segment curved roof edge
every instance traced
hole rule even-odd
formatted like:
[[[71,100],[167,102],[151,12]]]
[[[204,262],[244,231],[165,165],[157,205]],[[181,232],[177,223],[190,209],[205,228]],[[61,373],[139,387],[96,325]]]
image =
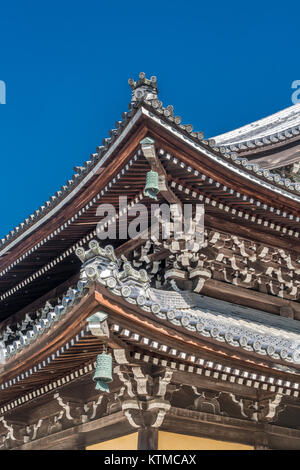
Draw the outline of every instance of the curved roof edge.
[[[300,102],[294,105],[268,116],[228,132],[218,135],[213,138],[218,146],[223,145],[229,146],[231,145],[244,144],[253,141],[253,146],[255,146],[255,140],[260,139],[262,140],[261,144],[276,143],[276,139],[271,140],[270,137],[278,134],[278,140],[285,140],[299,134],[300,132]]]
[[[16,244],[24,237],[49,218],[61,207],[72,198],[75,193],[83,186],[101,165],[108,159],[110,155],[127,134],[128,126],[133,125],[139,111],[143,105],[150,108],[150,110],[176,128],[179,132],[197,142],[198,149],[205,149],[218,155],[222,161],[230,159],[232,168],[247,170],[252,175],[256,174],[263,184],[267,181],[271,188],[280,190],[281,195],[291,198],[297,198],[296,194],[300,192],[300,183],[293,182],[288,178],[282,178],[277,174],[273,174],[267,169],[261,168],[258,164],[250,162],[245,158],[239,158],[237,152],[220,144],[224,136],[233,136],[240,131],[250,132],[253,126],[257,128],[265,126],[275,128],[276,123],[284,122],[289,124],[299,122],[299,126],[294,128],[294,133],[300,133],[300,103],[288,108],[273,115],[212,139],[204,140],[203,132],[194,132],[192,124],[181,124],[181,116],[175,116],[173,106],[164,107],[161,101],[159,101],[157,95],[156,78],[152,77],[151,82],[145,78],[145,74],[141,73],[139,82],[130,82],[132,90],[132,99],[129,105],[129,112],[122,113],[122,121],[116,122],[116,128],[109,131],[110,137],[102,140],[103,145],[97,148],[97,153],[91,155],[90,160],[86,161],[79,167],[75,167],[76,172],[70,180],[37,210],[0,240],[0,255]],[[246,171],[244,176],[249,177]]]
[[[108,245],[104,248],[100,247],[98,241],[91,240],[88,251],[81,247],[76,250],[77,255],[82,263],[80,278],[76,286],[69,288],[67,292],[57,304],[53,307],[46,301],[42,317],[38,317],[32,322],[28,322],[26,334],[20,330],[18,340],[11,341],[4,338],[5,334],[9,335],[9,331],[3,332],[2,341],[2,362],[9,360],[33,343],[42,335],[48,332],[51,327],[61,321],[88,292],[91,286],[98,283],[115,296],[162,320],[196,334],[216,343],[223,343],[238,350],[253,354],[257,357],[266,357],[270,362],[296,365],[300,364],[300,328],[297,320],[278,317],[256,309],[235,305],[225,301],[212,299],[191,291],[170,291],[154,289],[150,285],[150,281],[145,270],[135,270],[128,261],[122,261],[116,257],[113,247]]]

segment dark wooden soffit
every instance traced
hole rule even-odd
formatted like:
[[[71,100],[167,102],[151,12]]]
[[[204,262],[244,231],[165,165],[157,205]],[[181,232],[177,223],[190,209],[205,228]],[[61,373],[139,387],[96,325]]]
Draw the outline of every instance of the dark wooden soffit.
[[[238,152],[239,156],[244,156],[252,162],[254,159],[258,163],[261,161],[265,163],[272,160],[267,157],[274,155],[274,166],[271,164],[270,168],[277,168],[277,166],[284,166],[280,163],[282,163],[287,166],[289,158],[285,159],[283,153],[287,151],[294,153],[298,156],[298,150],[300,142],[300,137],[297,135],[287,140],[281,141],[264,146],[254,148],[246,150],[239,150]],[[291,158],[292,162],[293,160],[292,156]],[[269,168],[267,165],[266,168]]]
[[[147,134],[148,130],[144,123],[143,117],[138,126],[134,127],[130,136],[123,147],[116,150],[111,157],[110,161],[105,170],[96,175],[92,181],[87,184],[76,194],[74,198],[70,200],[66,206],[47,221],[41,225],[29,235],[18,243],[3,256],[0,259],[0,270],[2,271],[24,253],[36,245],[48,235],[73,216],[78,210],[86,205],[118,172],[122,167],[130,158],[139,146],[139,142]],[[118,158],[115,158],[117,153]]]

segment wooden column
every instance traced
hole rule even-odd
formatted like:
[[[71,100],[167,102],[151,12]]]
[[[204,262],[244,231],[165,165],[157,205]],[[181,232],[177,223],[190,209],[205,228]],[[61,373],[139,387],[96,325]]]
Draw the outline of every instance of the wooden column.
[[[254,449],[257,450],[269,450],[268,434],[266,433],[265,426],[262,422],[257,425],[258,430],[254,433]]]
[[[157,450],[158,442],[158,430],[155,428],[147,427],[145,428],[140,428],[138,431],[138,449],[136,450]]]

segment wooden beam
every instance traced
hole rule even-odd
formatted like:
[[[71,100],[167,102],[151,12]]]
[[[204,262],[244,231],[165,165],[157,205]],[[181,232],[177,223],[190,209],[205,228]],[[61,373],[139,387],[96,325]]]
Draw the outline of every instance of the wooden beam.
[[[281,314],[280,308],[285,307],[294,312],[294,319],[300,319],[300,303],[278,297],[266,294],[253,290],[237,286],[213,279],[208,279],[205,283],[200,294],[219,299],[229,301],[229,302],[261,310],[279,315]]]
[[[239,223],[235,223],[231,221],[205,213],[205,227],[206,227],[233,234],[240,236],[249,240],[258,242],[263,244],[272,248],[280,248],[285,249],[293,253],[297,256],[297,253],[300,253],[300,244],[285,237],[280,236],[276,236],[272,234],[261,231],[257,225],[255,227],[247,225],[246,224],[242,225]]]
[[[181,201],[174,193],[167,184],[168,178],[167,174],[161,162],[157,156],[155,149],[154,143],[144,144],[142,142],[141,146],[144,156],[149,163],[152,171],[156,171],[159,176],[159,186],[160,194],[166,199],[169,204],[178,204],[181,208]]]

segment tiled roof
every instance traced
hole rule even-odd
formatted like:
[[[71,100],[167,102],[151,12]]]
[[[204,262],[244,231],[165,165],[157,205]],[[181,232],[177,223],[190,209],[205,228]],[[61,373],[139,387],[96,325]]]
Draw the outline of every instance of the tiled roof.
[[[294,105],[276,113],[246,125],[234,130],[214,137],[217,146],[223,145],[228,146],[234,146],[238,147],[239,144],[244,144],[253,142],[253,146],[265,145],[285,140],[300,134],[300,102]],[[252,148],[250,144],[248,148]]]

